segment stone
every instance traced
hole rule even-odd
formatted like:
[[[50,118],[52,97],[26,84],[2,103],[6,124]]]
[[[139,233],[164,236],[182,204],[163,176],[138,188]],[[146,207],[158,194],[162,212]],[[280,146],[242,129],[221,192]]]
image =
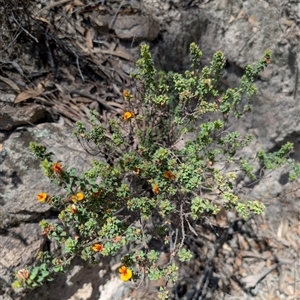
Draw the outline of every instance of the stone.
[[[121,15],[116,18],[112,28],[120,39],[140,41],[144,40],[148,41],[152,41],[157,38],[160,31],[160,27],[159,23],[152,18],[147,16],[131,15]]]
[[[0,130],[11,130],[19,126],[24,125],[33,124],[45,118],[46,114],[46,109],[44,106],[33,104],[26,106],[17,106],[15,107],[8,104],[4,105],[5,104],[0,103]]]

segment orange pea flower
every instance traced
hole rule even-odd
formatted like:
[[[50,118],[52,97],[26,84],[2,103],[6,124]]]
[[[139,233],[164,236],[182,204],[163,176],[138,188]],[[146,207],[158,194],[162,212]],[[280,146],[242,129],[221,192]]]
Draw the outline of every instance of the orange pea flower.
[[[63,171],[62,165],[58,162],[55,162],[52,166],[52,170],[57,173],[62,173]]]
[[[132,271],[124,266],[121,266],[118,271],[119,271],[121,280],[123,281],[127,281],[131,279],[133,274],[132,275]]]
[[[170,171],[165,171],[167,172],[164,172],[163,176],[168,179],[173,180],[175,179],[175,175]]]
[[[101,189],[97,190],[99,191],[93,193],[93,194],[95,197],[99,197],[101,193]]]
[[[37,196],[37,200],[41,202],[45,202],[47,199],[48,198],[48,194],[43,192],[41,194],[40,192]]]
[[[157,184],[154,184],[153,187],[153,192],[156,194],[160,193],[159,192],[159,188]]]
[[[138,175],[139,175],[141,170],[138,168],[137,167],[134,171],[135,174]]]
[[[123,119],[126,120],[128,120],[134,117],[134,112],[126,111],[123,115]]]
[[[28,270],[26,269],[20,269],[22,270],[18,270],[17,274],[16,272],[16,277],[21,280],[24,281],[29,278],[29,274],[30,274]]]
[[[83,200],[84,198],[84,194],[80,192],[76,193],[78,194],[72,196],[71,198],[72,202],[76,203]]]
[[[103,245],[97,243],[95,244],[94,244],[92,248],[94,250],[92,251],[98,252],[102,251],[104,249]]]
[[[84,198],[84,194],[80,192],[76,194],[76,198],[77,196],[78,201],[82,201]]]
[[[115,236],[117,237],[113,238],[113,242],[116,243],[120,242],[122,240],[122,236]]]
[[[124,98],[131,98],[132,96],[133,95],[129,92],[131,91],[125,90],[124,89],[123,94]]]

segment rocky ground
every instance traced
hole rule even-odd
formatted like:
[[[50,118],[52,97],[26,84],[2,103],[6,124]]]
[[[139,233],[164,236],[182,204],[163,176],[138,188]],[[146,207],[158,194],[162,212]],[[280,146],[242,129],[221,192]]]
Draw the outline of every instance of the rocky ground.
[[[0,7],[0,22],[3,29],[0,35],[0,233],[0,300],[19,299],[67,300],[86,299],[157,299],[156,292],[160,283],[152,283],[135,289],[129,284],[121,283],[116,273],[118,260],[105,261],[102,265],[93,268],[79,261],[75,261],[71,271],[45,286],[28,294],[15,294],[10,287],[14,271],[32,262],[36,254],[44,245],[38,224],[41,219],[55,219],[56,215],[48,206],[36,203],[35,196],[38,191],[51,189],[27,147],[32,140],[41,141],[56,153],[58,159],[81,170],[88,168],[91,157],[72,136],[72,126],[77,119],[87,121],[90,109],[97,109],[106,120],[114,111],[122,112],[122,92],[124,88],[133,89],[129,76],[134,67],[141,43],[149,43],[157,67],[166,70],[181,71],[188,67],[188,45],[195,41],[204,53],[204,65],[216,50],[222,50],[227,58],[226,74],[223,79],[224,86],[234,85],[247,63],[255,63],[268,48],[272,51],[272,63],[261,75],[257,82],[259,94],[253,101],[254,112],[237,126],[241,133],[252,132],[257,140],[245,151],[252,158],[260,147],[270,152],[279,148],[284,142],[291,141],[295,146],[294,158],[299,161],[300,124],[299,120],[300,100],[299,76],[300,28],[300,3],[296,0],[257,0],[254,6],[251,1],[212,0],[168,1],[156,0],[126,1],[87,1],[83,0],[35,1],[31,8],[29,2],[14,0]],[[245,222],[230,214],[215,221],[208,220],[203,235],[186,240],[195,250],[195,256],[190,265],[182,266],[178,285],[171,288],[176,299],[300,299],[300,278],[299,253],[300,231],[299,182],[288,183],[288,169],[281,173],[273,171],[253,186],[242,179],[238,184],[239,193],[247,198],[263,200],[267,208],[263,215]]]

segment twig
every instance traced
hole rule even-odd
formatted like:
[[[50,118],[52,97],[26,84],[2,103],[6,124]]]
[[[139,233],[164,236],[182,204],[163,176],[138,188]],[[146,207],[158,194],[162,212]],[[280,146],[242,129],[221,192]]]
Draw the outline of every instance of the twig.
[[[180,246],[180,248],[183,246],[185,238],[184,222],[183,204],[181,202],[180,207],[180,212],[181,226],[182,234],[182,238]]]
[[[77,90],[72,90],[74,91],[70,91],[72,92],[70,93],[73,98],[74,93],[75,94],[76,94],[87,98],[98,102],[105,108],[109,110],[115,111],[117,110],[113,107],[109,105],[104,101],[100,99],[97,98],[99,97],[94,97],[91,95],[85,92],[84,92]]]
[[[57,6],[60,6],[67,3],[71,1],[72,0],[63,0],[56,2],[48,6],[43,8],[41,11],[45,10],[49,10]]]
[[[76,57],[76,62],[79,73],[83,82],[84,82],[84,78],[80,68],[78,55],[76,54],[75,53]]]
[[[113,17],[113,18],[109,25],[109,27],[111,30],[113,26],[116,19],[117,15],[119,12],[124,3],[125,0],[123,0],[120,4],[114,16]]]
[[[266,268],[259,273],[254,275],[250,275],[246,277],[241,279],[241,283],[243,284],[246,289],[253,288],[263,279],[272,271],[278,267],[278,264],[275,264],[268,268]]]
[[[14,16],[13,11],[12,13],[12,17],[13,19],[20,28],[27,34],[37,43],[39,43],[39,40],[36,38],[24,28],[23,28],[19,22],[18,22]]]
[[[51,50],[49,45],[48,38],[48,27],[45,32],[45,42],[48,52],[48,58],[52,71],[56,70],[55,69],[55,66]]]

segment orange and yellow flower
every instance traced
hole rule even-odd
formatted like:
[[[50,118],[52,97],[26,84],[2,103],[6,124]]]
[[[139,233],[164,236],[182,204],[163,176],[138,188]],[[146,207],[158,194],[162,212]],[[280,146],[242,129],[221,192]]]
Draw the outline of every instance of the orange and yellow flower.
[[[54,162],[56,163],[53,163],[52,168],[53,171],[57,173],[62,173],[63,171],[62,165],[58,162]]]
[[[139,175],[141,170],[138,168],[137,167],[134,171],[135,174],[138,175]]]
[[[72,202],[76,203],[83,200],[84,198],[84,194],[82,192],[78,192],[77,194],[72,196],[71,198]]]
[[[37,200],[41,202],[45,202],[48,198],[48,194],[43,192],[39,193],[37,196]]]
[[[131,279],[133,274],[132,275],[132,271],[124,266],[121,266],[119,269],[120,277],[122,281],[127,281]]]
[[[124,89],[123,94],[124,98],[128,98],[126,99],[131,98],[132,98],[132,94],[129,92],[131,91],[125,90]]]
[[[175,176],[171,171],[168,171],[164,172],[163,176],[168,179],[173,180],[175,180]]]
[[[128,120],[134,117],[134,112],[130,111],[126,111],[123,115],[123,120]]]
[[[24,281],[25,281],[29,278],[29,274],[30,274],[28,270],[26,269],[20,269],[22,270],[18,270],[17,274],[16,272],[16,277],[21,280]]]
[[[122,240],[122,236],[116,236],[116,237],[112,239],[114,243],[118,243]]]
[[[102,251],[104,249],[103,245],[97,243],[95,244],[94,244],[92,248],[94,250],[92,251],[98,252]]]
[[[153,192],[156,194],[160,193],[159,192],[159,186],[156,184],[154,184],[153,187]]]
[[[93,194],[95,197],[99,197],[101,193],[101,189],[97,190],[99,191],[93,193]]]

